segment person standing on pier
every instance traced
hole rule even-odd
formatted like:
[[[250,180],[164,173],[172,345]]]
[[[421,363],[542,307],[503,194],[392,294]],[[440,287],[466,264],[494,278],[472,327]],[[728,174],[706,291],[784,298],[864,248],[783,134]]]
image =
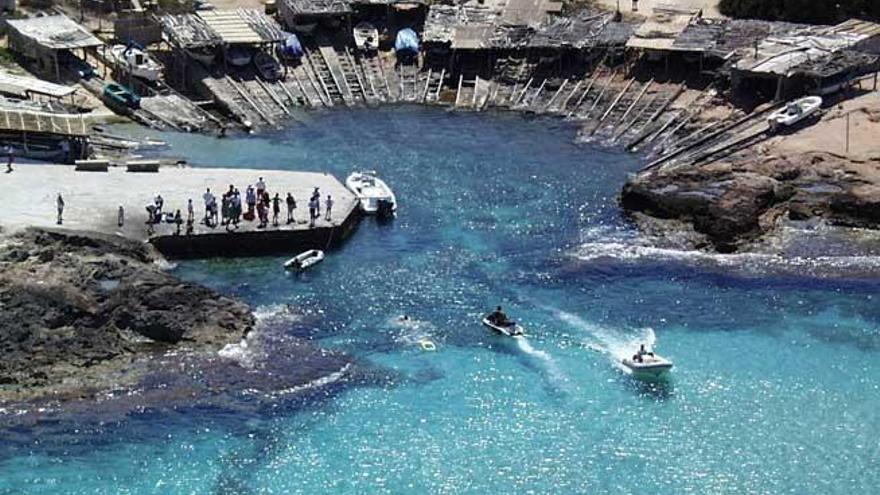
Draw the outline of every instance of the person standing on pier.
[[[234,192],[232,205],[233,207],[233,220],[236,227],[237,228],[241,218],[242,212],[242,202],[240,193],[238,189],[235,189]]]
[[[62,225],[63,221],[63,212],[65,205],[65,203],[61,193],[58,193],[56,201],[57,213],[57,225]]]
[[[178,208],[178,210],[176,210],[174,215],[174,219],[173,219],[176,226],[175,236],[176,235],[180,235],[182,220],[181,212]]]
[[[156,214],[161,220],[163,205],[164,207],[164,200],[161,195],[162,194],[157,193],[157,194],[154,201],[156,208]]]
[[[117,220],[118,228],[122,228],[124,225],[124,208],[121,204],[118,209],[117,216]]]
[[[279,225],[280,207],[281,200],[280,196],[277,192],[272,200],[273,216],[273,226],[277,227]]]
[[[246,192],[246,201],[248,208],[246,219],[253,220],[253,217],[256,205],[257,199],[256,194],[252,185],[248,185]]]
[[[213,217],[212,205],[213,205],[215,200],[210,188],[207,188],[206,192],[203,196],[204,203],[205,207],[205,217],[204,221],[207,227],[211,225],[211,220]]]
[[[330,220],[331,222],[331,212],[333,204],[333,202],[332,198],[330,194],[328,194],[326,200],[326,204],[325,208],[326,208],[325,220],[329,222]]]
[[[13,169],[12,165],[14,161],[14,151],[12,147],[8,145],[5,149],[7,156],[7,166],[6,173],[10,173],[14,170]]]
[[[287,210],[287,224],[291,224],[295,221],[294,216],[294,211],[296,208],[296,202],[294,198],[291,193],[288,193],[286,198]]]
[[[257,197],[262,199],[263,195],[263,194],[266,190],[266,185],[263,179],[263,177],[259,177],[259,178],[256,184],[256,189]]]
[[[194,209],[192,199],[188,199],[187,208],[187,222],[191,222],[194,221]]]
[[[315,225],[315,221],[319,214],[318,211],[319,205],[318,207],[318,202],[317,198],[313,195],[309,202],[309,206],[310,228],[313,228]]]

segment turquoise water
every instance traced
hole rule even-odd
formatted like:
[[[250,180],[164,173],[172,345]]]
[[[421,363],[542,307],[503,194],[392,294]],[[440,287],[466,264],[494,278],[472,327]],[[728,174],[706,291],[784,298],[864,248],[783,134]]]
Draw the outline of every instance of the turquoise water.
[[[350,241],[314,270],[294,278],[278,268],[284,257],[184,262],[177,267],[179,275],[237,296],[256,306],[264,324],[251,339],[251,351],[232,354],[251,369],[232,364],[221,379],[282,373],[303,363],[289,362],[286,339],[297,336],[351,356],[354,365],[323,361],[325,379],[296,390],[213,392],[171,405],[153,404],[127,412],[81,409],[49,422],[34,421],[0,431],[0,493],[851,493],[880,484],[880,418],[878,305],[873,256],[786,260],[763,256],[715,257],[646,248],[616,207],[616,195],[627,175],[639,167],[638,157],[572,143],[576,130],[561,122],[508,115],[458,114],[407,107],[312,114],[289,129],[267,136],[224,140],[171,134],[169,153],[184,156],[194,164],[328,170],[343,178],[352,168],[376,168],[400,198],[400,217],[387,226],[366,220]],[[615,363],[643,341],[677,363],[669,381],[649,385],[630,378]],[[499,303],[528,328],[528,339],[510,340],[491,335],[476,323],[482,312]],[[825,266],[849,266],[845,274],[825,274]],[[421,349],[423,339],[436,343],[436,352]],[[400,314],[412,315],[411,324],[397,321]]]

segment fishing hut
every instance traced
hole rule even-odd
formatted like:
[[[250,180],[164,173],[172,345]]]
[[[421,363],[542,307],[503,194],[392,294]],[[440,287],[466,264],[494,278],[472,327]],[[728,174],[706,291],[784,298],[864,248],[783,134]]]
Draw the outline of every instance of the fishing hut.
[[[101,46],[103,42],[91,34],[83,27],[64,15],[47,15],[23,19],[10,19],[6,20],[10,50],[27,62],[33,71],[56,81],[62,81],[62,68],[65,59],[71,57],[76,58],[76,53],[81,53],[82,59],[86,58],[88,50]]]
[[[652,63],[659,63],[663,65],[665,73],[669,73],[672,64],[683,59],[687,63],[703,63],[705,53],[715,38],[716,24],[712,20],[700,21],[703,15],[699,9],[690,9],[661,5],[654,7],[652,13],[646,21],[637,28],[626,44],[628,51],[635,52],[642,59]]]
[[[806,93],[829,94],[849,85],[858,76],[877,71],[877,56],[880,52],[880,25],[865,21],[851,20],[834,26],[801,26],[783,35],[769,36],[755,42],[751,49],[744,49],[731,71],[732,84],[735,90],[746,88],[772,95],[773,100],[781,100]]]
[[[33,159],[53,161],[63,163],[72,163],[76,160],[87,158],[89,153],[89,128],[82,114],[65,114],[49,112],[23,106],[0,106],[0,146],[12,148],[15,155]]]
[[[351,33],[352,24],[351,19],[353,11],[351,3],[347,0],[281,0],[278,6],[278,13],[282,23],[289,29],[298,34],[310,37],[316,35],[318,31],[329,32],[343,30],[347,33]]]

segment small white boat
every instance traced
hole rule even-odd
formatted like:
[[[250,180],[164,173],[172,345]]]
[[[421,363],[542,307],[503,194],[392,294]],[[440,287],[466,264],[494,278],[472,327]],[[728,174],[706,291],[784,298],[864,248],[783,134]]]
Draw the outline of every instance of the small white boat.
[[[632,376],[636,378],[643,378],[654,379],[659,378],[671,370],[674,364],[671,361],[651,352],[641,349],[632,356],[622,360],[622,364],[631,371]]]
[[[258,51],[252,60],[258,72],[262,78],[268,81],[273,82],[277,80],[281,77],[281,68],[279,62],[271,55],[263,51]]]
[[[302,271],[322,261],[325,256],[323,251],[314,249],[304,252],[292,258],[284,263],[284,268],[287,270],[298,271]]]
[[[115,45],[111,49],[111,55],[117,66],[134,76],[145,79],[149,81],[155,81],[161,78],[162,74],[162,66],[155,61],[145,52],[139,48],[133,46]]]
[[[508,324],[504,325],[491,322],[488,317],[482,319],[483,325],[494,331],[509,337],[523,336],[525,334],[524,329],[521,325],[511,322]]]
[[[346,186],[352,191],[359,201],[363,210],[366,214],[382,216],[391,216],[396,212],[397,206],[395,195],[385,182],[378,178],[373,171],[366,171],[362,172],[353,172],[346,180]]]
[[[353,34],[356,47],[360,50],[366,52],[374,52],[378,50],[379,44],[379,37],[378,30],[371,24],[367,22],[361,22],[354,27]]]
[[[822,98],[818,96],[810,96],[793,101],[789,103],[783,108],[772,113],[768,118],[771,128],[784,127],[789,127],[797,123],[818,112],[823,102]]]
[[[233,46],[226,52],[226,59],[229,64],[236,67],[242,67],[247,65],[251,62],[253,55],[249,49],[241,46]]]

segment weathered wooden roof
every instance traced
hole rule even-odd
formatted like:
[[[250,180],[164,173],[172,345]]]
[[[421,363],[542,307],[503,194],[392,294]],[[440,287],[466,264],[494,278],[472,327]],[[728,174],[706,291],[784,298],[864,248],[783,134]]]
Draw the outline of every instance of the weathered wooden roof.
[[[352,12],[351,6],[348,0],[283,0],[293,14],[298,15],[309,15],[313,16],[324,15],[333,15],[344,14]]]
[[[241,8],[233,10],[209,10],[196,12],[198,16],[225,44],[252,44],[277,41],[286,39],[279,25],[273,19],[256,9],[245,9]]]
[[[627,44],[628,48],[663,50],[674,50],[675,42],[688,27],[692,21],[700,16],[699,10],[691,9],[684,9],[667,6],[656,6],[653,10],[651,17],[644,23],[636,29],[634,34]]]
[[[81,114],[58,114],[27,109],[21,109],[6,107],[0,107],[0,130],[24,131],[29,132],[77,137],[86,137],[89,133],[84,118]]]
[[[10,29],[22,36],[45,48],[54,50],[84,48],[104,45],[101,41],[90,33],[82,26],[76,23],[66,16],[61,14],[57,15],[35,17],[24,19],[8,19],[6,22]]]
[[[72,94],[76,91],[75,87],[56,84],[32,77],[21,76],[8,73],[4,71],[0,71],[0,92],[22,96],[26,96],[30,93],[34,93],[59,98]]]

